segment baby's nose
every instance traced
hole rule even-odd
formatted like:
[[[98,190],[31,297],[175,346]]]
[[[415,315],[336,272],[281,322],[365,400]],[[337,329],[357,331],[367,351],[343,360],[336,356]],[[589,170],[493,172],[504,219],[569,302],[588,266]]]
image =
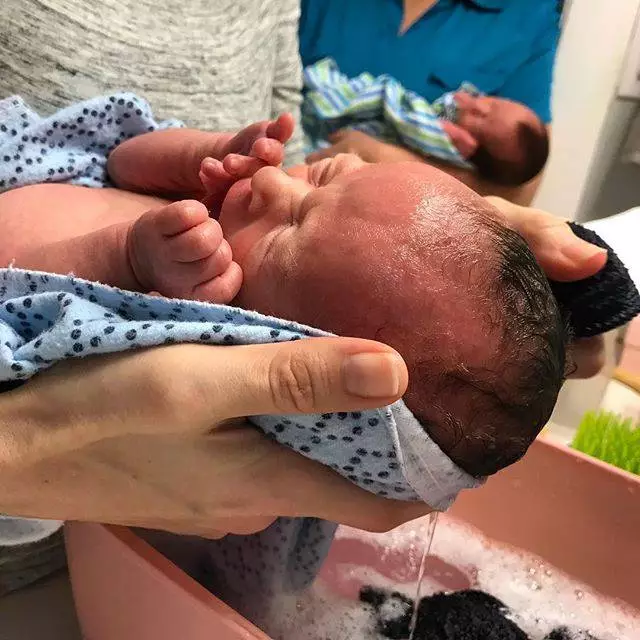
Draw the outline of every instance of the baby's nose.
[[[251,190],[252,194],[250,208],[256,210],[271,208],[275,206],[282,208],[304,194],[300,192],[303,186],[302,181],[292,178],[281,169],[269,166],[261,169],[255,173],[251,181]]]
[[[289,178],[282,170],[276,167],[268,166],[256,172],[252,178],[251,183],[251,193],[252,191],[251,205],[257,207],[267,205],[269,202],[280,198],[286,189],[286,183]]]

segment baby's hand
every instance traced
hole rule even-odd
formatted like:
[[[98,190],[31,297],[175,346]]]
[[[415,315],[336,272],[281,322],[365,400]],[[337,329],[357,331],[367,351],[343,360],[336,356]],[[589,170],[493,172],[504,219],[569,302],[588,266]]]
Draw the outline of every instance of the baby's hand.
[[[229,189],[237,180],[250,177],[259,169],[266,166],[280,166],[284,157],[284,144],[293,134],[294,122],[291,114],[284,114],[276,120],[253,124],[245,128],[227,143],[223,161],[212,158],[205,158],[200,168],[200,178],[206,195],[202,201],[214,215],[218,214]]]
[[[237,154],[245,156],[258,157],[271,165],[276,166],[282,163],[284,156],[284,145],[292,136],[295,124],[292,114],[286,113],[273,120],[256,123],[249,125],[235,135],[225,146],[221,158],[231,154]]]

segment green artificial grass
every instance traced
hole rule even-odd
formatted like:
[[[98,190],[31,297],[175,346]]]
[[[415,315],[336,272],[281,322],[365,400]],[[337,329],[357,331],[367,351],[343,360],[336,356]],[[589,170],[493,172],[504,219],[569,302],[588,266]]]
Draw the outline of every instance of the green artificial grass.
[[[616,414],[602,411],[597,413],[593,412],[586,413],[582,420],[571,446],[575,449],[618,467],[629,472],[640,475],[640,424],[634,424],[632,419],[625,419]]]

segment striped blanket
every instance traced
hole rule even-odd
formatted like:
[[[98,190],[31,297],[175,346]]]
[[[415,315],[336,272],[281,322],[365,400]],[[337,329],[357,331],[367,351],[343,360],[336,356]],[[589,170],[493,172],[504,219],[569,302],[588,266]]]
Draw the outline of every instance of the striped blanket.
[[[302,110],[302,120],[309,151],[328,146],[327,140],[331,133],[344,128],[353,128],[389,142],[405,146],[421,155],[434,157],[449,163],[467,168],[472,167],[456,149],[442,127],[443,118],[455,122],[456,108],[454,92],[446,93],[432,104],[414,92],[404,89],[400,83],[388,75],[375,76],[366,72],[350,79],[339,71],[334,60],[327,58],[304,69],[305,95]],[[480,93],[472,84],[464,83],[459,89],[476,94]]]

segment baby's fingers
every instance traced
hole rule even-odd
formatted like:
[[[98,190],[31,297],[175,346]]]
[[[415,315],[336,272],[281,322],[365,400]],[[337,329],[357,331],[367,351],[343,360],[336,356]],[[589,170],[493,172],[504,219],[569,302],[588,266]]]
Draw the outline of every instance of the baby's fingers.
[[[278,166],[283,163],[285,153],[283,144],[277,140],[266,138],[260,138],[254,142],[248,156],[260,159],[270,166]]]
[[[247,178],[250,178],[260,169],[271,165],[260,158],[245,156],[237,154],[228,154],[223,161],[224,168],[235,180]]]
[[[218,213],[224,199],[231,186],[236,182],[237,178],[231,175],[224,169],[223,165],[219,160],[212,158],[205,158],[202,163],[200,168],[199,177],[202,183],[205,195],[202,201],[210,212]]]
[[[293,117],[289,112],[281,115],[274,121],[269,124],[266,131],[267,138],[275,139],[276,140],[283,144],[289,140],[293,134],[295,126],[295,122]]]

